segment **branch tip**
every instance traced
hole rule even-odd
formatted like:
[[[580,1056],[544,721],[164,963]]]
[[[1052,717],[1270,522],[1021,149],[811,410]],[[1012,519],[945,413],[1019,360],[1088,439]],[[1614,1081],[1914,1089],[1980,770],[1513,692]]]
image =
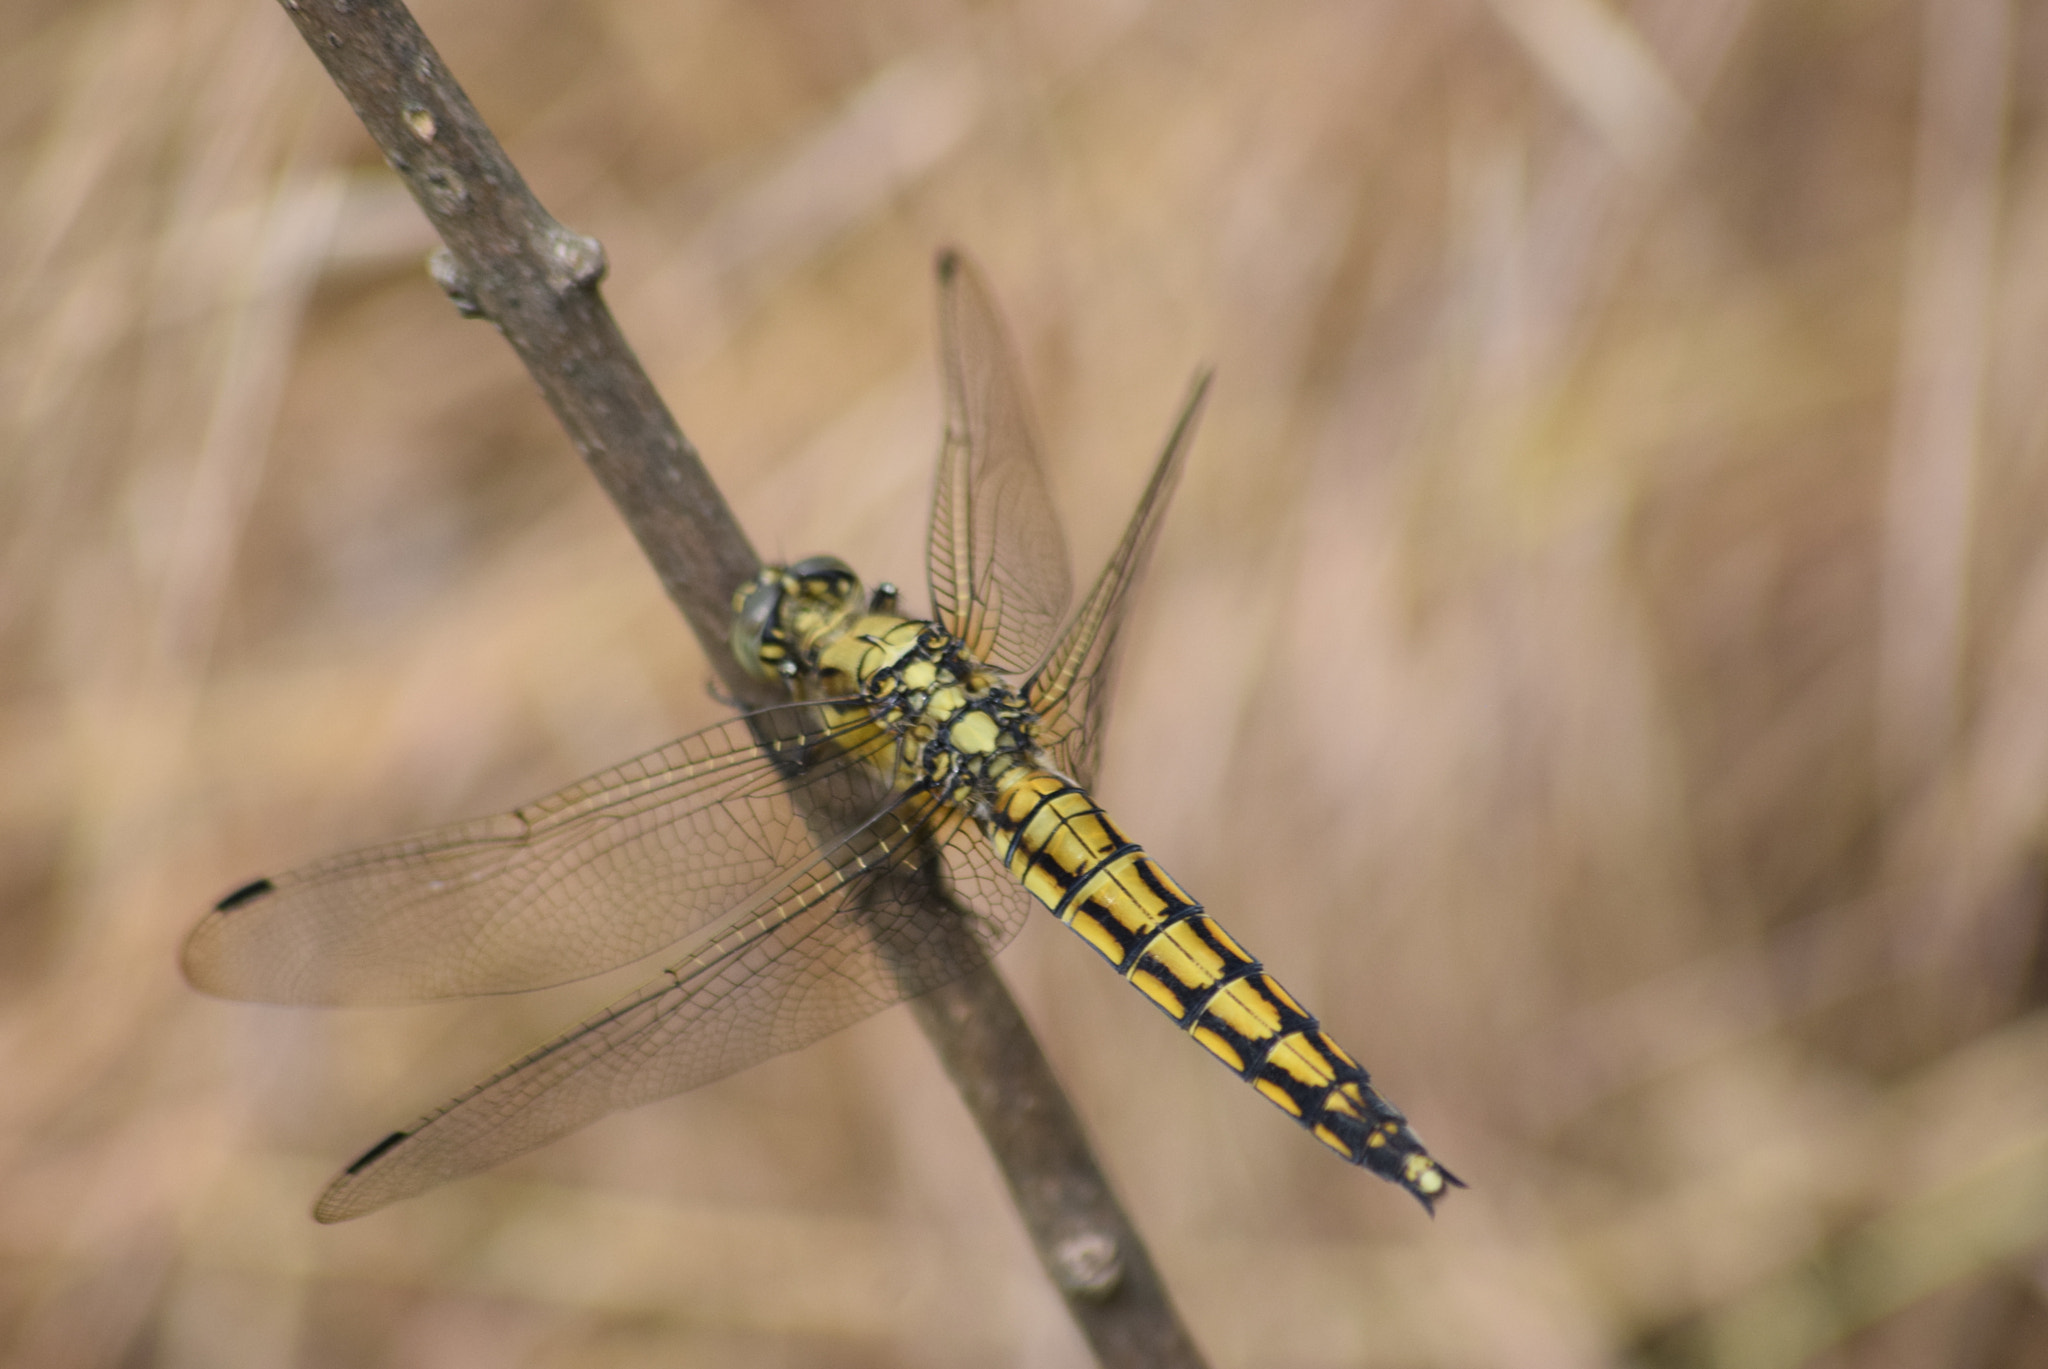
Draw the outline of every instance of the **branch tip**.
[[[480,318],[486,314],[475,295],[460,261],[450,249],[443,247],[435,250],[429,257],[428,268],[430,276],[454,304],[463,318]]]

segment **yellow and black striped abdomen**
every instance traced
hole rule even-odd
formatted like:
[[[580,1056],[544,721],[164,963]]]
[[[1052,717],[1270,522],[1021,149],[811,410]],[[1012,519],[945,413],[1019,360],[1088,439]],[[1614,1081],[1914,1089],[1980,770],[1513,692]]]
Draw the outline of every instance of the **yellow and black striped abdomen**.
[[[1057,774],[1021,765],[1004,776],[988,830],[997,852],[1020,883],[1203,1046],[1332,1149],[1408,1189],[1428,1208],[1456,1179],[1430,1157],[1398,1111],[1372,1088],[1367,1072],[1322,1031],[1316,1018],[1304,1009],[1137,845],[1129,841],[1086,792]]]

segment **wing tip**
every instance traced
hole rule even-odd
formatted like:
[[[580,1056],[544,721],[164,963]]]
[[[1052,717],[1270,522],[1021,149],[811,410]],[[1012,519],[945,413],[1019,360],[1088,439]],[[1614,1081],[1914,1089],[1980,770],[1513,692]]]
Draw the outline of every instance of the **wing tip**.
[[[1170,454],[1188,445],[1194,429],[1206,407],[1216,376],[1216,367],[1211,363],[1204,363],[1196,369],[1191,379],[1176,423],[1168,438],[1167,451]]]
[[[342,1177],[347,1178],[357,1176],[396,1146],[413,1134],[409,1131],[396,1131],[386,1137],[359,1157],[344,1170]]]
[[[213,907],[214,912],[227,913],[246,905],[273,892],[276,886],[269,877],[261,877],[240,886],[219,900]]]
[[[394,1148],[412,1136],[414,1131],[396,1131],[387,1136],[356,1159],[329,1185],[316,1202],[312,1215],[317,1223],[331,1225],[366,1215],[391,1201],[390,1195],[365,1201],[364,1194],[354,1181]]]

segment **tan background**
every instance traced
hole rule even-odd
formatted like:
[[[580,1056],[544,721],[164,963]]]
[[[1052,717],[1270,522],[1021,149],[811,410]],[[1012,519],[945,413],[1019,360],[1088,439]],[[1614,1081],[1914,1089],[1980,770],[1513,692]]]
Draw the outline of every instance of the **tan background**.
[[[2048,12],[1986,0],[1723,0],[947,5],[931,0],[428,0],[420,18],[553,211],[609,247],[612,305],[765,554],[836,551],[923,601],[921,532],[936,431],[930,256],[951,241],[982,258],[1021,340],[1081,570],[1105,553],[1195,365],[1220,368],[1215,400],[1135,622],[1102,788],[1121,820],[1300,992],[1471,1185],[1430,1222],[1400,1193],[1347,1169],[1208,1061],[1048,918],[1003,960],[1203,1344],[1226,1366],[2011,1365],[2048,1363],[2048,1027],[2040,822],[2048,795],[2048,146]],[[245,0],[13,1],[0,14],[0,1363],[45,1366],[1068,1365],[1084,1361],[959,1106],[901,1011],[690,1097],[609,1121],[523,1162],[338,1230],[307,1219],[318,1185],[358,1150],[627,982],[443,1009],[318,1013],[203,1001],[175,976],[178,939],[213,898],[258,872],[524,799],[718,716],[705,665],[498,337],[456,317],[422,272],[426,230],[280,12]]]

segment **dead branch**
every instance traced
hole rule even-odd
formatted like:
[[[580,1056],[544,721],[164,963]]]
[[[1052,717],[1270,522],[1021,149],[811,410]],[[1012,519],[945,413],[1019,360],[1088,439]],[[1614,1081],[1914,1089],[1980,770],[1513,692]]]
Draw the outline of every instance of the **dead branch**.
[[[725,646],[732,592],[759,569],[758,557],[623,337],[597,289],[606,265],[599,243],[564,229],[540,205],[403,5],[394,0],[280,0],[445,243],[432,272],[465,314],[491,319],[518,354],[603,488],[610,495],[730,693],[745,700],[762,698]],[[993,969],[985,968],[913,1002],[916,1015],[994,1153],[1040,1258],[1104,1366],[1199,1366],[1201,1362],[1137,1234],[1117,1203],[1065,1096],[1009,993]]]

